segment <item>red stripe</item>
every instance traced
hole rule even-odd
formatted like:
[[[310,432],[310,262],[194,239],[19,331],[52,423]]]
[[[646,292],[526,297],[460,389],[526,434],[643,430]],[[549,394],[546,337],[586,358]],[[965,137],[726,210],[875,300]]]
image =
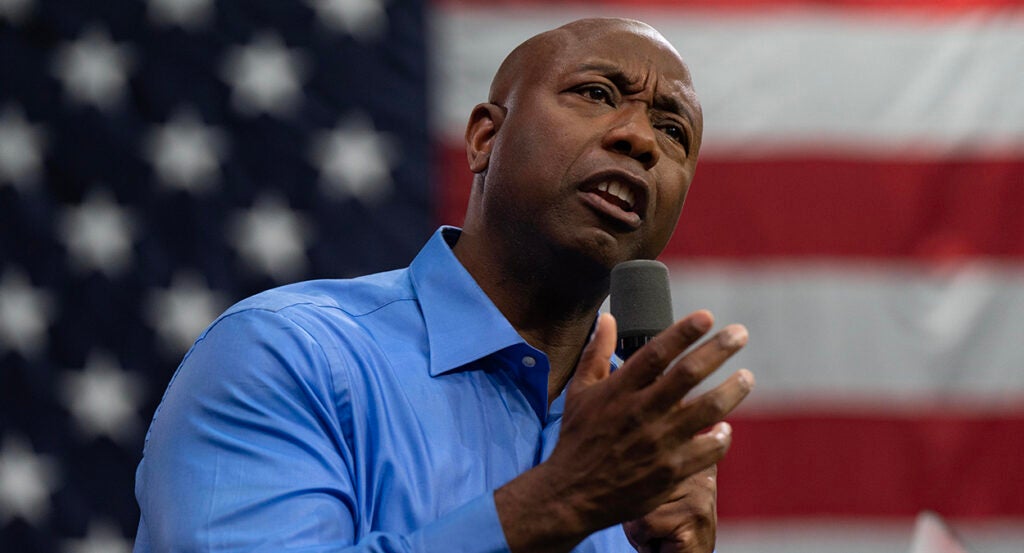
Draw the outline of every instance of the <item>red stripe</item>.
[[[1024,258],[1024,159],[969,161],[941,160],[916,162],[826,159],[784,159],[734,162],[715,160],[701,161],[684,213],[667,255],[709,257],[784,257],[807,256],[939,259],[985,256],[1007,258]]]
[[[911,516],[927,508],[950,518],[1024,517],[1024,413],[985,417],[960,417],[937,412],[910,417],[840,416],[823,412],[815,415],[773,416],[739,418],[732,421],[735,431],[732,446],[719,470],[719,511],[722,516],[736,518],[842,516]]]
[[[983,256],[1019,261],[1024,257],[1024,159],[906,161],[822,158],[739,161],[702,159],[679,226],[665,253],[667,257],[740,258],[814,257],[877,258],[911,258],[930,261]],[[439,160],[442,187],[438,191],[438,212],[441,222],[459,225],[463,217],[471,180],[462,149],[445,148]]]
[[[1020,7],[1018,0],[804,0],[719,0],[712,2],[705,0],[591,0],[584,2],[580,0],[432,0],[432,5],[455,8],[478,8],[493,9],[508,7],[536,6],[546,8],[592,8],[599,7],[693,9],[720,11],[762,11],[768,9],[816,9],[871,10],[905,9],[924,10],[931,13],[962,12],[983,9],[1015,9]]]

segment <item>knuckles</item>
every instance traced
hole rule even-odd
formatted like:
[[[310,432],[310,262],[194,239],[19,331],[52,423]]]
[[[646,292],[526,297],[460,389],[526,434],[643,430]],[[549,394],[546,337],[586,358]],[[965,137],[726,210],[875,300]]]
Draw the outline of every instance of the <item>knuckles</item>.
[[[670,352],[663,339],[657,337],[645,345],[638,353],[642,354],[640,360],[643,364],[663,369],[671,361],[672,357]]]
[[[701,410],[704,416],[709,422],[718,420],[725,416],[731,409],[730,403],[724,396],[717,394],[713,394],[704,397],[702,400],[703,405]]]
[[[683,358],[672,367],[671,371],[675,380],[687,388],[695,386],[702,380],[703,368],[700,363],[689,356]]]
[[[673,541],[678,544],[676,549],[680,551],[695,552],[704,552],[711,553],[714,541],[713,535],[709,545],[707,537],[695,528],[687,528],[677,533],[673,538]]]

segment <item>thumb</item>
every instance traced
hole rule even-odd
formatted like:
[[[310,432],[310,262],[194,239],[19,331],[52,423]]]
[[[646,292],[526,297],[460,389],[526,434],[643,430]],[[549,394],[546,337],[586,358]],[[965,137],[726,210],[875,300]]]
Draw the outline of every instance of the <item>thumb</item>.
[[[603,313],[598,318],[596,328],[591,338],[582,353],[570,386],[569,393],[575,393],[602,381],[610,375],[610,360],[615,349],[617,330],[616,321],[610,313]]]

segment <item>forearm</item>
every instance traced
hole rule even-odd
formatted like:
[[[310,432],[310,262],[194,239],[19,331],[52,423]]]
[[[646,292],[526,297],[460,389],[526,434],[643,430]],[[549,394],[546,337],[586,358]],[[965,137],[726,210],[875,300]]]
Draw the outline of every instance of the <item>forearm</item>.
[[[559,481],[544,464],[523,474],[499,489],[494,493],[495,505],[511,553],[561,553],[569,551],[598,528],[592,528],[577,498],[567,492],[564,481]]]
[[[141,519],[135,549],[135,553],[147,553],[151,551],[279,551],[349,553],[429,553],[439,551],[470,553],[508,553],[508,548],[489,493],[439,518],[409,532],[377,531],[356,535],[354,518],[339,505],[332,506],[326,503],[315,509],[302,509],[299,513],[285,505],[250,513],[214,524],[204,524],[199,518],[172,505],[157,509]],[[332,511],[338,516],[329,519],[326,515]]]

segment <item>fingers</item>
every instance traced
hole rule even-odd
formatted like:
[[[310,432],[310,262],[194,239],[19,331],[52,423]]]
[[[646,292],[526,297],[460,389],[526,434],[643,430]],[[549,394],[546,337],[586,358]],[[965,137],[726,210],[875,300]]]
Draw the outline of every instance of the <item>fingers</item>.
[[[616,343],[617,327],[614,317],[606,312],[599,316],[594,334],[582,353],[568,393],[588,387],[606,378],[610,371],[610,358],[614,352]]]
[[[753,389],[755,382],[753,374],[745,369],[740,369],[720,385],[696,398],[685,403],[681,411],[677,416],[680,426],[681,436],[688,436],[701,430],[722,419],[736,407]]]
[[[717,464],[711,466],[683,480],[671,498],[641,518],[623,523],[623,528],[629,541],[639,551],[665,551],[695,553],[709,553],[714,549],[717,521],[717,488],[715,478]]]
[[[746,344],[748,337],[746,329],[741,325],[729,325],[716,334],[712,339],[708,340],[673,364],[671,368],[650,388],[651,400],[656,407],[665,408],[678,401],[694,387],[716,370],[730,357]],[[749,378],[752,385],[752,375],[747,371]],[[704,425],[710,424],[713,420]]]
[[[731,444],[732,436],[732,426],[723,421],[716,424],[707,432],[694,435],[677,450],[677,469],[680,474],[693,475],[702,471],[716,464],[723,458]]]
[[[616,373],[616,377],[622,380],[624,386],[630,389],[639,389],[645,387],[661,375],[669,363],[694,343],[712,327],[714,320],[712,314],[705,310],[699,310],[678,321],[655,337],[646,345],[635,353]]]
[[[623,528],[631,544],[640,552],[650,551],[656,553],[665,552],[712,553],[715,541],[716,525],[715,500],[713,496],[702,496],[664,504],[640,519],[624,523]]]

